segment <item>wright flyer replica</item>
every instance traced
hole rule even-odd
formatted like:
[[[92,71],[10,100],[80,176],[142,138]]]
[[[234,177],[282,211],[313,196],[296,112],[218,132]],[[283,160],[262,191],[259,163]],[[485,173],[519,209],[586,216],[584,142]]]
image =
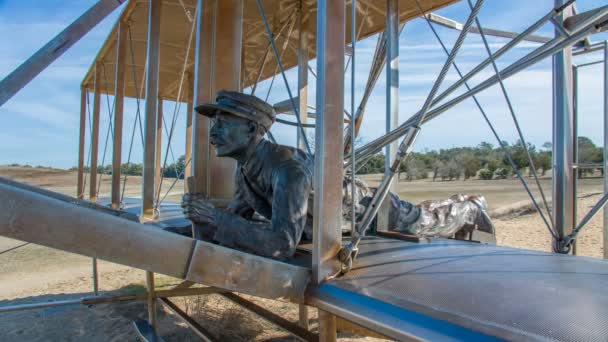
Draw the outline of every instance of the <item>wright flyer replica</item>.
[[[145,296],[93,296],[70,302],[30,304],[0,307],[0,316],[5,312],[81,303],[86,305],[135,300],[147,301],[148,320],[134,322],[137,333],[146,341],[162,340],[163,332],[157,325],[157,306],[162,305],[179,315],[200,338],[209,342],[215,338],[173,303],[170,297],[219,294],[271,321],[301,340],[336,341],[338,319],[394,340],[525,340],[606,341],[608,326],[608,262],[574,255],[577,235],[608,201],[608,193],[577,223],[574,148],[577,117],[573,85],[576,74],[575,56],[603,50],[604,84],[608,90],[608,42],[593,42],[594,35],[608,29],[608,5],[580,13],[574,0],[559,0],[519,34],[483,27],[478,16],[486,1],[463,0],[469,13],[464,24],[432,13],[459,0],[101,0],[0,82],[0,107],[115,9],[122,12],[81,83],[79,146],[77,192],[71,197],[0,177],[0,235],[87,256],[145,270],[147,287]],[[487,122],[501,147],[503,142],[475,96],[491,86],[501,86],[506,102],[510,104],[503,81],[545,59],[553,59],[553,179],[550,206],[537,178],[524,178],[505,148],[505,154],[552,237],[553,254],[498,246],[484,197],[476,194],[457,194],[445,200],[414,205],[395,194],[395,176],[427,123],[463,101],[473,100],[481,113],[470,113]],[[399,108],[399,37],[409,20],[423,19],[434,32],[447,58],[421,108]],[[187,107],[184,167],[167,190],[164,173],[170,158],[177,113],[163,113],[164,101]],[[113,96],[111,119],[111,194],[99,197],[98,153],[104,136],[100,122],[102,96]],[[131,153],[123,155],[126,146],[140,138],[144,148],[141,196],[125,197],[126,176],[120,165],[131,162]],[[365,89],[354,89],[357,42],[372,36],[378,36]],[[463,73],[455,61],[467,35],[481,35],[487,52],[482,63]],[[291,322],[242,297],[239,293],[300,304],[300,322]],[[376,188],[368,187],[355,177],[359,167],[382,150],[387,157],[384,175]],[[388,130],[378,138],[358,147],[355,143],[365,115],[385,115]],[[284,101],[269,104],[256,92],[258,84],[268,80],[285,86]],[[381,75],[386,77],[386,109],[365,107]],[[522,41],[536,47],[502,69],[495,62]],[[292,130],[298,146],[278,145],[269,128],[274,125]],[[132,131],[124,130],[125,99],[136,99],[138,109]],[[182,279],[182,283],[166,291],[155,287],[155,273]],[[453,45],[446,46],[434,30],[440,26],[459,31]],[[318,330],[309,329],[306,306],[319,309]],[[492,53],[485,36],[511,39]],[[536,33],[543,25],[554,25],[555,35],[547,38]],[[166,200],[171,191],[183,191],[182,202]],[[471,79],[487,68],[492,75],[478,83]],[[450,85],[446,80],[450,69],[460,77]],[[411,116],[400,125],[397,120],[399,111]],[[296,69],[297,86],[285,74]],[[604,228],[604,259],[608,237],[608,223]],[[174,189],[177,179],[184,179],[184,189]],[[604,120],[608,120],[608,102],[605,98]],[[532,196],[537,186],[541,196]]]

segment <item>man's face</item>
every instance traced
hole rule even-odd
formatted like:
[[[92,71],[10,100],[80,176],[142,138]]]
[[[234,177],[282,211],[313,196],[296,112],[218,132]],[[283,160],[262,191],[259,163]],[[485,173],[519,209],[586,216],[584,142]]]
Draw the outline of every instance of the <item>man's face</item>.
[[[251,127],[248,120],[219,111],[212,120],[212,126],[210,132],[210,142],[215,148],[217,156],[224,157],[233,157],[237,156],[245,151],[249,145],[253,136],[251,132]]]

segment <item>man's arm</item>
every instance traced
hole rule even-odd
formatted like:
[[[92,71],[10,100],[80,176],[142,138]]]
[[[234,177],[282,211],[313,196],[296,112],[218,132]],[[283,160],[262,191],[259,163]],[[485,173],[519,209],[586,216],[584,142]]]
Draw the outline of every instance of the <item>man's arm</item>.
[[[214,239],[222,245],[264,256],[279,259],[285,259],[292,256],[301,237],[305,225],[309,194],[311,190],[311,177],[305,170],[297,166],[285,166],[276,171],[273,180],[272,217],[270,223],[258,223],[246,220],[236,215],[225,212],[218,212],[215,222],[217,229]]]

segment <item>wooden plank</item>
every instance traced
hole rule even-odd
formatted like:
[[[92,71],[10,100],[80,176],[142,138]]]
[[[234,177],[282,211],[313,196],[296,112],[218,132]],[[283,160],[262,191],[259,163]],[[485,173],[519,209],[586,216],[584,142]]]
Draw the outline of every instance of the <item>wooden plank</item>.
[[[162,4],[160,0],[151,0],[149,8],[148,47],[147,57],[146,92],[144,134],[145,138],[144,149],[144,158],[142,196],[143,200],[142,217],[150,219],[154,217],[155,182],[156,152],[157,113],[159,85],[160,45],[161,15]]]
[[[98,62],[95,67],[95,85],[92,121],[91,144],[91,160],[90,169],[89,198],[91,202],[96,202],[97,198],[97,177],[98,155],[98,150],[100,123],[101,82],[102,64]]]
[[[115,9],[121,5],[125,0],[100,0],[69,26],[56,36],[10,74],[0,81],[0,106],[7,102],[10,98],[20,90],[67,50]]]
[[[115,90],[115,106],[114,129],[113,154],[113,164],[111,191],[111,206],[114,210],[120,208],[121,192],[120,184],[121,182],[121,175],[122,153],[124,101],[126,67],[127,49],[127,42],[128,24],[125,22],[121,22],[118,29],[116,77]]]
[[[213,44],[213,32],[215,24],[215,10],[214,1],[210,1],[198,0],[196,44],[195,58],[194,85],[194,92],[193,97],[194,105],[213,101],[211,85]],[[209,135],[209,126],[210,120],[202,115],[195,115],[194,120],[193,153],[191,165],[195,179],[197,191],[208,195],[208,168],[209,152],[210,147],[208,143]]]
[[[243,25],[243,0],[224,0],[217,3],[217,17],[222,19],[216,21],[214,33],[214,42],[212,72],[212,90],[213,102],[218,91],[223,90],[241,91],[241,68]],[[209,197],[217,199],[229,199],[234,196],[235,184],[232,177],[225,177],[236,173],[236,161],[231,158],[217,157],[214,150],[210,151],[208,164],[209,172]]]

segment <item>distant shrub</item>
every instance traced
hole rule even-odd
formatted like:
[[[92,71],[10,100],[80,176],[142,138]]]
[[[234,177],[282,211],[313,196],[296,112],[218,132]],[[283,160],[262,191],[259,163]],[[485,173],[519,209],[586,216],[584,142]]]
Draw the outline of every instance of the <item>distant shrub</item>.
[[[488,168],[484,168],[480,170],[479,169],[478,175],[479,179],[484,180],[492,180],[493,178],[494,173],[489,169]]]
[[[499,168],[495,170],[494,174],[494,178],[497,179],[506,179],[509,175],[509,170],[505,168]]]

